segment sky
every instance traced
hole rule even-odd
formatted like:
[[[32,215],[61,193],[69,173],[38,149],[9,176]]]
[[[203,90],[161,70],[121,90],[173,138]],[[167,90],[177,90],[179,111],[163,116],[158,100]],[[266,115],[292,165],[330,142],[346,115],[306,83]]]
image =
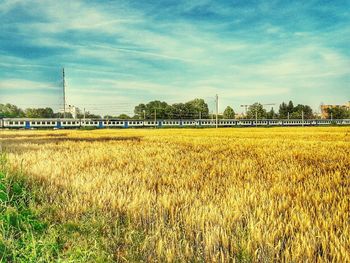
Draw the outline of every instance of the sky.
[[[219,95],[219,111],[230,105],[237,113],[245,110],[239,105],[257,102],[265,104],[276,103],[275,110],[282,101],[292,100],[296,104],[308,104],[317,112],[320,104],[342,104],[350,100],[350,0],[269,1],[185,0],[124,1],[70,0],[37,0],[0,0],[0,103],[13,103],[23,108],[32,107],[51,107],[56,110],[62,107],[62,67],[66,73],[66,97],[67,103],[92,112],[102,114],[132,114],[135,105],[157,99],[171,103],[183,102],[202,97],[209,104],[210,110],[214,110],[215,94]]]

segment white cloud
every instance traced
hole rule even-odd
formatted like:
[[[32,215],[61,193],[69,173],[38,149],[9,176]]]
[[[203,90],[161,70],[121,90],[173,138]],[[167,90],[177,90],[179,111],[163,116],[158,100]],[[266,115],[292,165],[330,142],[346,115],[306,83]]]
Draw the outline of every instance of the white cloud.
[[[4,80],[0,80],[0,89],[6,90],[7,89],[11,90],[10,89],[14,90],[16,89],[35,90],[40,90],[47,89],[56,90],[58,89],[58,85],[54,85],[54,84],[46,82],[26,80],[22,79],[6,79]]]

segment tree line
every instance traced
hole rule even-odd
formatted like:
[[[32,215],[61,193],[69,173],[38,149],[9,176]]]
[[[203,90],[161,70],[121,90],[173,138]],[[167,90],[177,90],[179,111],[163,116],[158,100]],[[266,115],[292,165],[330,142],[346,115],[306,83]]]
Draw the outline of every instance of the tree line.
[[[134,107],[134,115],[130,116],[126,114],[122,114],[115,116],[105,114],[104,118],[109,119],[115,118],[120,119],[200,119],[216,118],[215,114],[209,112],[208,104],[202,99],[196,98],[196,99],[183,103],[168,104],[167,102],[157,100],[151,101],[146,104],[142,103]],[[227,106],[222,114],[217,115],[219,119],[232,119],[236,118],[259,119],[301,119],[303,114],[304,119],[312,119],[317,117],[309,105],[295,104],[291,100],[288,103],[282,102],[277,112],[272,108],[268,112],[261,103],[255,103],[249,106],[244,115],[237,115],[232,107]],[[52,108],[28,108],[23,110],[15,105],[8,104],[0,104],[0,118],[63,118],[63,113],[58,112],[54,112]],[[335,107],[327,110],[329,115],[336,119],[350,118],[350,110],[343,107]],[[85,111],[85,118],[100,119],[100,115],[93,114]],[[84,115],[78,108],[77,111],[77,118],[84,118]],[[66,113],[66,118],[72,118],[71,113]]]
[[[63,118],[63,113],[59,112],[54,112],[53,108],[48,107],[42,108],[27,108],[24,110],[20,108],[15,105],[8,103],[6,104],[0,104],[0,118]],[[85,117],[88,118],[101,118],[101,116],[99,115],[92,114],[89,112],[85,112]],[[82,118],[84,117],[82,112],[78,109],[77,112],[77,116],[78,118]],[[73,117],[71,113],[66,112],[66,118],[71,118]]]

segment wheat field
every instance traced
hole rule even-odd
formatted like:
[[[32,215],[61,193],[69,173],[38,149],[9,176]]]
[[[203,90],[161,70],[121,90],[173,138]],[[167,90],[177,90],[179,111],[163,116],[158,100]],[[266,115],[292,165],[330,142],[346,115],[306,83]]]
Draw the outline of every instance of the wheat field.
[[[32,207],[53,226],[63,226],[64,243],[61,257],[66,258],[80,247],[92,253],[104,253],[100,257],[90,261],[142,262],[271,262],[275,261],[296,262],[350,262],[350,127],[300,127],[284,128],[201,129],[162,129],[98,130],[88,131],[68,130],[46,131],[0,131],[1,148],[7,153],[9,166],[12,171],[23,173],[35,190],[36,200]]]

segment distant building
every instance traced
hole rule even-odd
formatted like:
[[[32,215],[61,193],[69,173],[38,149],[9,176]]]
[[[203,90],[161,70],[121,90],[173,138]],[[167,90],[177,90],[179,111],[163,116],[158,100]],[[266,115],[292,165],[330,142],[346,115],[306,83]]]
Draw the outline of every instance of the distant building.
[[[325,119],[329,119],[330,117],[328,113],[328,109],[330,109],[338,107],[343,108],[349,110],[350,110],[350,100],[349,102],[343,105],[328,105],[322,104],[321,107],[321,118]]]
[[[78,111],[77,107],[76,107],[72,105],[66,105],[65,113],[70,113],[75,120],[77,117]],[[64,111],[63,108],[62,110],[61,108],[60,113],[62,113],[63,115]]]
[[[235,115],[235,119],[244,119],[245,118],[245,114],[243,113],[236,113]]]

